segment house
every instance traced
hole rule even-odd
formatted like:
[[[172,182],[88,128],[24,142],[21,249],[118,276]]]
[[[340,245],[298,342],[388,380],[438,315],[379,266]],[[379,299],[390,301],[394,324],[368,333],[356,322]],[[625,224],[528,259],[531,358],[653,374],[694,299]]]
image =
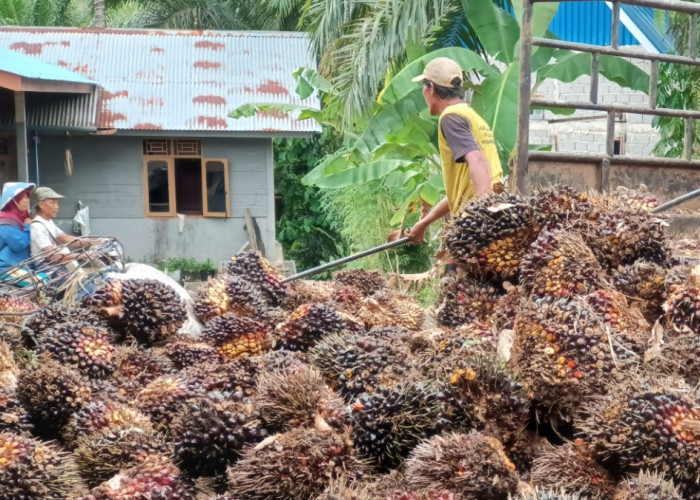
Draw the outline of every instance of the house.
[[[530,123],[530,143],[542,146],[551,146],[553,151],[603,153],[606,147],[606,115],[593,111],[577,111],[574,115],[563,117],[544,110],[535,110],[532,115]],[[612,3],[600,1],[562,1],[549,28],[552,33],[565,41],[604,46],[611,44]],[[619,46],[635,47],[639,50],[657,54],[671,51],[672,47],[667,36],[659,30],[654,9],[634,5],[620,4]],[[615,143],[616,154],[642,156],[650,156],[661,135],[652,125],[652,115],[622,114],[617,117]],[[590,91],[590,76],[583,76],[570,83],[547,79],[536,91],[537,96],[552,100],[588,101]],[[599,95],[603,103],[615,102],[619,104],[640,105],[648,101],[647,94],[622,87],[601,77],[599,85]],[[633,63],[648,73],[650,69],[650,62],[633,58]]]
[[[49,186],[65,196],[57,222],[68,233],[79,202],[89,207],[91,233],[118,237],[132,260],[150,262],[179,256],[221,262],[240,250],[249,239],[245,216],[255,224],[267,258],[275,258],[275,225],[273,171],[273,137],[306,137],[320,128],[313,120],[298,121],[292,113],[259,113],[251,118],[231,119],[227,114],[244,103],[263,102],[320,107],[315,96],[302,101],[294,91],[293,73],[299,66],[314,67],[307,34],[292,32],[247,32],[4,27],[0,30],[0,158],[3,180],[23,179]]]

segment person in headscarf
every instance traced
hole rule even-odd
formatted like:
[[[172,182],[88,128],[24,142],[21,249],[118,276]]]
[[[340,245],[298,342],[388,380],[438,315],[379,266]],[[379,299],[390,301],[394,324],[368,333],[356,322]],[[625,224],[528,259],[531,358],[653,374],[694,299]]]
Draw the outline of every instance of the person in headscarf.
[[[14,182],[5,182],[0,199],[0,273],[30,257],[30,224],[29,212],[30,196],[36,186],[32,183]]]

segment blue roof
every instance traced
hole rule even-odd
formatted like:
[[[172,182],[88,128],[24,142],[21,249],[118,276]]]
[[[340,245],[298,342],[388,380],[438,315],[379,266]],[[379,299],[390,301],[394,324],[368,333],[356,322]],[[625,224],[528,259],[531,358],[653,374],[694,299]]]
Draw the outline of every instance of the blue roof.
[[[0,71],[11,73],[26,78],[41,80],[75,83],[88,84],[96,84],[93,81],[79,74],[64,68],[40,61],[35,58],[24,55],[12,50],[7,49],[0,47]]]
[[[611,33],[612,11],[607,2],[599,1],[570,1],[559,3],[559,8],[550,26],[550,30],[557,36],[565,41],[607,46],[611,45]],[[672,49],[671,45],[659,30],[654,19],[654,10],[650,8],[621,4],[620,45],[642,45],[647,51],[666,53]]]

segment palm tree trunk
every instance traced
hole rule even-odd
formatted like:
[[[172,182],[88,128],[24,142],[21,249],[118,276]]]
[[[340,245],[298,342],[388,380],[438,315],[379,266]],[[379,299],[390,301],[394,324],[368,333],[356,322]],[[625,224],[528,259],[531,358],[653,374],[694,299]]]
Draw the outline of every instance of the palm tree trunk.
[[[94,18],[94,26],[100,28],[106,28],[105,2],[105,0],[93,0]]]

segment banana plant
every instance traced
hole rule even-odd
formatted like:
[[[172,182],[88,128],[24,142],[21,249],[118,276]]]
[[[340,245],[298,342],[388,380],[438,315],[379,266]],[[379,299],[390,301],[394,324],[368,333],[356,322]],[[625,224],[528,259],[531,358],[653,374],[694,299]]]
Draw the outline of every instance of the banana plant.
[[[430,116],[422,95],[422,86],[411,81],[416,76],[420,75],[428,61],[441,56],[450,57],[459,63],[470,78],[468,83],[473,93],[472,106],[492,128],[504,168],[516,145],[518,103],[520,26],[511,14],[493,4],[492,0],[462,0],[465,14],[488,55],[486,59],[472,51],[459,47],[447,47],[428,53],[417,44],[406,51],[413,58],[405,66],[394,74],[380,93],[361,132],[346,134],[345,144],[339,151],[326,157],[302,181],[326,189],[336,189],[377,180],[402,189],[403,200],[391,224],[399,224],[408,212],[421,202],[435,204],[444,192],[437,143],[437,118]],[[554,78],[566,83],[590,72],[591,54],[534,47],[531,70],[535,73],[533,93],[545,78]],[[600,74],[624,87],[646,92],[648,88],[648,75],[625,59],[601,55],[599,62]],[[536,2],[533,17],[533,36],[546,36],[558,4]],[[298,88],[308,92],[315,88],[333,95],[333,86],[311,70],[297,71]],[[312,117],[323,123],[341,122],[332,115],[336,110],[313,111],[298,109],[303,117]],[[244,110],[248,117],[254,110],[265,110],[259,105],[247,105]],[[522,3],[516,0],[513,5],[517,16],[522,9]],[[241,107],[230,116],[240,116]],[[567,110],[551,110],[561,113]]]

